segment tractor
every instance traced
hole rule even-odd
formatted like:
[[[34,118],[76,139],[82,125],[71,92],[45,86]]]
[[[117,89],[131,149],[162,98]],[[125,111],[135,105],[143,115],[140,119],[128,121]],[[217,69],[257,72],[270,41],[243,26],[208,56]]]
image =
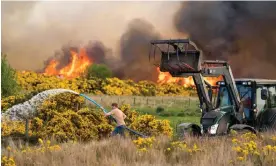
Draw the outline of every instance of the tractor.
[[[210,136],[215,136],[229,134],[232,129],[238,132],[249,132],[256,133],[261,131],[276,130],[276,80],[260,79],[234,79],[231,68],[227,61],[213,60],[203,60],[203,52],[189,39],[176,39],[174,40],[152,40],[149,56],[149,60],[154,62],[161,72],[169,72],[174,77],[192,77],[199,100],[199,106],[202,112],[199,125],[192,123],[182,123],[177,126],[177,132],[181,138],[186,135],[201,136],[205,135]],[[215,87],[204,80],[204,77],[220,77],[224,78],[222,80],[217,82]]]

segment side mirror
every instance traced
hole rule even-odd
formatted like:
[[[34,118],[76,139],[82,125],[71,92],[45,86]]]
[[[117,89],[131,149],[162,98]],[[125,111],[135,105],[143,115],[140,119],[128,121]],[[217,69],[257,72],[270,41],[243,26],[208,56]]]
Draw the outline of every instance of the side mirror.
[[[268,96],[268,93],[267,89],[262,89],[261,92],[261,99],[263,100],[267,100]]]

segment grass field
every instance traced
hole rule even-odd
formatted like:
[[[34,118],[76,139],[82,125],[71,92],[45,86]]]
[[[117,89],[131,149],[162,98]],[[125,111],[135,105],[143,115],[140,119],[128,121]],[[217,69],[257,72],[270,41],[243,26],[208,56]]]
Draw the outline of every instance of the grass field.
[[[136,96],[96,96],[88,95],[97,102],[102,105],[107,109],[110,110],[111,103],[115,102],[119,104],[119,106],[123,104],[130,104],[131,108],[135,110],[141,114],[148,114],[155,115],[159,119],[166,119],[171,122],[171,126],[175,129],[176,125],[182,122],[188,122],[199,123],[200,112],[198,107],[199,103],[198,99],[194,97],[171,96],[161,96],[163,97],[157,96],[150,97]],[[163,107],[164,111],[160,113],[157,113],[156,110],[159,107]]]
[[[196,112],[196,108],[189,108],[189,107],[185,109],[181,108],[165,108],[165,111],[161,113],[160,114],[156,113],[156,108],[142,107],[144,108],[139,107],[141,108],[135,108],[135,110],[141,114],[148,114],[155,115],[157,119],[166,119],[170,121],[171,122],[171,126],[175,129],[176,125],[181,123],[186,122],[199,123],[200,116],[198,110]]]

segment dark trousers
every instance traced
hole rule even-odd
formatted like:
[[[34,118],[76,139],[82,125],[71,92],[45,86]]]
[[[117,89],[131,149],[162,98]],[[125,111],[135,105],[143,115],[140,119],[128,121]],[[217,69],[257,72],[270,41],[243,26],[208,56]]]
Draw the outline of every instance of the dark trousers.
[[[111,136],[115,136],[115,135],[119,134],[124,137],[125,137],[124,131],[125,129],[125,125],[119,125],[121,126],[117,126],[111,134]]]

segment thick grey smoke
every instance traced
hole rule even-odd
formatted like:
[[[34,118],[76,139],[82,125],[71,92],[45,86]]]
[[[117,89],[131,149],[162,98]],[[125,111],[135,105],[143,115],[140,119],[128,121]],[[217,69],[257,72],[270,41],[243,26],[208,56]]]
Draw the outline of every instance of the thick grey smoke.
[[[117,65],[118,67],[116,71],[120,77],[124,78],[128,78],[132,79],[136,81],[141,80],[157,80],[157,76],[156,67],[149,63],[148,55],[150,51],[150,40],[159,39],[161,35],[157,33],[154,28],[151,24],[145,21],[139,19],[135,19],[131,21],[126,32],[122,35],[120,41],[121,57],[121,61]]]
[[[272,78],[276,79],[276,58],[275,54],[276,50],[276,2],[183,2],[180,10],[176,13],[174,21],[176,27],[179,32],[187,33],[192,40],[196,42],[199,46],[204,51],[206,58],[213,59],[222,59],[229,60],[232,66],[236,78],[237,77],[249,77]]]

